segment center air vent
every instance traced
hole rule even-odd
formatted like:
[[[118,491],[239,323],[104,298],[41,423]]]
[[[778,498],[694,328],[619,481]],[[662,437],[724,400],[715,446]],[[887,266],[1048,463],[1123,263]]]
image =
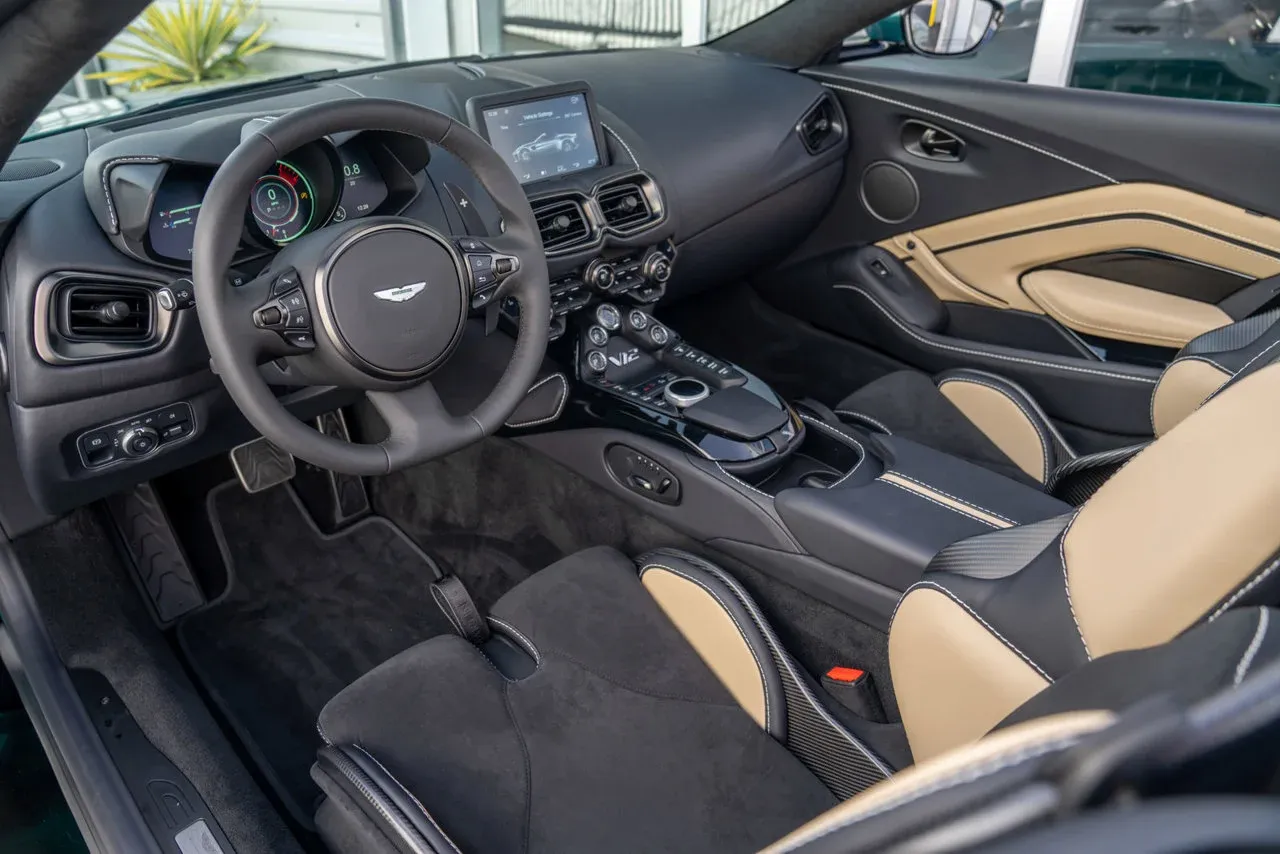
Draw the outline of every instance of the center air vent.
[[[560,199],[534,204],[535,215],[545,251],[550,252],[567,248],[576,244],[586,242],[590,236],[590,227],[580,203],[572,200]]]
[[[639,183],[627,182],[603,189],[599,193],[597,199],[604,222],[612,228],[623,230],[630,229],[646,223],[652,218],[653,213],[643,190]]]
[[[58,291],[58,333],[67,340],[76,342],[123,343],[148,342],[154,335],[154,304],[151,290],[143,286],[111,282],[66,283]]]
[[[803,117],[798,124],[796,130],[809,154],[816,154],[831,147],[840,141],[844,132],[839,111],[834,101],[828,96],[823,96]]]

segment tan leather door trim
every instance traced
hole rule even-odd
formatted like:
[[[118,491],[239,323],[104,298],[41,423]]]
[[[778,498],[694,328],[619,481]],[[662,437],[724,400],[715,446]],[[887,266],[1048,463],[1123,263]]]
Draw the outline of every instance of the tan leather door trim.
[[[1061,270],[1038,270],[1022,276],[1022,289],[1046,313],[1065,326],[1076,331],[1110,339],[1178,349],[1197,336],[1233,322],[1227,314],[1215,305],[1110,280]]]
[[[1015,205],[943,223],[882,241],[879,245],[905,262],[941,299],[989,305],[1005,302],[1008,307],[1042,314],[1045,310],[1021,290],[1020,279],[1029,271],[1061,261],[1109,251],[1144,249],[1197,261],[1257,279],[1280,274],[1280,221],[1182,189],[1146,183],[1130,183],[1095,188]],[[936,264],[904,248],[909,237],[930,251]]]

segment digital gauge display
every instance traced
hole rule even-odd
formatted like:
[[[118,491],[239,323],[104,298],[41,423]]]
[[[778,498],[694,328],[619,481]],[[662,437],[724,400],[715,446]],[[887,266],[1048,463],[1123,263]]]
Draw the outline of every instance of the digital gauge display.
[[[316,212],[315,192],[310,182],[300,170],[285,161],[277,161],[275,169],[259,178],[255,183],[251,192],[250,207],[252,216],[265,235],[273,242],[283,245],[306,233],[310,228]]]

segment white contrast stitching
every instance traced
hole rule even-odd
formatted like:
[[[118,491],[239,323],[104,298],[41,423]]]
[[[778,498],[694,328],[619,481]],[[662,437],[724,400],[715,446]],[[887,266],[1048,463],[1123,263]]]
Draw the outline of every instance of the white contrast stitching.
[[[835,720],[809,689],[805,681],[799,676],[788,654],[750,596],[731,575],[710,563],[696,558],[684,557],[697,565],[705,569],[727,585],[747,610],[776,657],[787,670],[795,684],[813,709],[850,744],[867,758],[887,778],[893,774],[873,752]]]
[[[462,854],[458,847],[414,794],[407,789],[380,761],[360,745],[356,744],[354,748],[358,750],[382,770],[384,774],[398,786],[405,795],[409,797],[431,824],[451,846],[454,852]]]
[[[623,137],[601,121],[601,126],[604,130],[615,138],[624,148],[636,167],[641,168],[638,159],[629,145],[623,138]]]
[[[396,833],[413,851],[426,853],[426,848],[419,844],[419,840],[434,848],[394,805],[390,805],[395,811],[395,816],[391,813],[383,797],[375,797],[369,786],[365,785],[358,776],[368,778],[367,774],[340,748],[335,748],[335,755],[332,760],[337,769],[374,808]]]
[[[1237,666],[1234,676],[1233,685],[1239,685],[1245,677],[1261,645],[1267,631],[1269,620],[1269,611],[1265,607],[1260,609],[1259,624],[1252,640]]]
[[[1087,660],[1093,660],[1081,626],[1077,617],[1072,600],[1067,563],[1065,557],[1065,541],[1079,515],[1079,510],[1072,517],[1062,534],[1059,543],[1059,551],[1063,572],[1064,588],[1071,615],[1081,641]]]
[[[562,383],[562,389],[558,404],[553,414],[548,417],[522,422],[507,422],[505,426],[512,428],[519,428],[535,426],[557,420],[563,412],[569,396],[569,390],[567,381],[563,373],[555,373],[534,384],[526,393],[525,399],[539,388],[547,383],[557,379]]]
[[[765,717],[764,729],[772,736],[772,720],[770,698],[767,675],[764,665],[742,626],[732,611],[718,594],[706,584],[684,572],[661,564],[649,564],[641,569],[638,577],[643,578],[644,574],[651,569],[663,569],[685,579],[701,588],[717,602],[726,615],[730,618],[755,662],[761,679],[762,690],[764,695]]]
[[[1052,469],[1050,455],[1050,443],[1047,437],[1036,420],[1022,403],[1006,389],[1002,388],[991,382],[981,379],[965,376],[944,379],[938,386],[939,390],[949,382],[969,382],[992,390],[1003,396],[1014,404],[1028,421],[1036,434],[1042,450],[1042,456],[1043,474],[1039,479],[1042,483],[1046,482]]]
[[[486,618],[489,622],[499,626],[509,633],[519,642],[525,647],[525,651],[529,653],[534,660],[536,668],[541,665],[541,656],[535,644],[526,636],[510,623],[495,617],[490,616]]]
[[[1190,341],[1174,336],[1167,336],[1139,329],[1130,329],[1111,327],[1093,321],[1083,320],[1073,316],[1059,304],[1055,304],[1053,298],[1042,292],[1036,292],[1044,307],[1051,315],[1055,312],[1068,322],[1063,325],[1079,327],[1078,331],[1088,334],[1096,334],[1100,332],[1107,332],[1131,336],[1144,336],[1176,348],[1185,346]]]
[[[1006,522],[1013,526],[1021,524],[999,513],[976,504],[976,502],[953,495],[933,485],[910,476],[897,469],[889,471],[895,475],[960,503],[974,510],[980,511]]]
[[[898,808],[908,803],[948,789],[994,775],[1023,763],[1069,747],[1079,742],[1084,734],[1079,733],[1046,742],[1026,747],[1012,754],[994,757],[984,763],[959,771],[913,790],[906,792],[874,809],[853,815],[846,820],[825,828],[813,835],[803,835],[794,840],[786,850],[794,850],[873,817]]]
[[[834,409],[835,415],[848,415],[869,423],[887,435],[893,435],[891,430],[881,422],[863,413],[844,409]]]
[[[1280,559],[1277,559],[1260,572],[1246,585],[1234,594],[1208,617],[1208,621],[1213,621],[1269,576],[1280,566]]]
[[[990,633],[996,637],[1047,681],[1052,684],[1055,680],[1025,653],[988,623],[971,607],[951,591],[936,582],[928,581],[918,581],[904,592],[891,616],[889,631],[892,632],[893,623],[902,604],[910,593],[919,588],[929,588],[934,589],[942,593],[962,608],[971,616],[983,625]]]
[[[114,207],[113,200],[108,183],[109,171],[117,165],[133,163],[142,164],[153,164],[162,162],[162,158],[155,156],[125,156],[111,159],[105,162],[101,169],[101,180],[113,233],[118,231],[118,218]]]
[[[868,456],[862,444],[852,437],[837,429],[818,420],[807,417],[802,413],[798,413],[800,418],[806,423],[824,429],[841,437],[856,446],[859,451],[859,459],[852,468],[836,481],[829,485],[828,489],[837,487],[843,483],[857,471]]]
[[[838,283],[831,286],[835,289],[848,290],[865,298],[893,323],[909,335],[924,344],[936,348],[995,360],[1032,365],[1056,370],[1100,376],[1127,381],[1154,384],[1157,380],[1147,377],[1128,375],[1070,365],[1065,365],[962,347],[933,341],[919,334],[903,323],[873,297],[860,288],[849,284]]]
[[[824,78],[821,84],[827,87],[866,97],[936,118],[945,120],[954,124],[984,133],[1027,149],[1074,167],[1114,184],[1122,183],[1107,175],[1058,154],[1030,143],[942,113],[866,91],[829,82]],[[820,73],[808,72],[809,76],[822,77]]]
[[[927,501],[947,510],[997,530],[1002,530],[999,526],[987,520],[963,511],[959,508],[941,502],[927,495],[917,492],[897,483],[877,478],[877,481],[901,490],[908,494]]]
[[[1002,386],[1007,390],[1014,392],[1022,401],[1039,419],[1041,424],[1061,447],[1062,451],[1072,458],[1078,456],[1076,451],[1056,427],[1053,421],[1040,405],[1034,396],[1018,383],[1006,377],[992,372],[974,368],[958,368],[952,370],[952,374],[973,375],[985,378]]]

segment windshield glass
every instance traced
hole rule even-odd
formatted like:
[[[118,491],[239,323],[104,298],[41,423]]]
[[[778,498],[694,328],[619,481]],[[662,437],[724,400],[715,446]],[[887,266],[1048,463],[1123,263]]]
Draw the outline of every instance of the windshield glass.
[[[27,134],[27,138],[87,124],[180,98],[200,97],[224,87],[258,83],[302,73],[339,73],[396,63],[463,57],[492,57],[543,52],[698,45],[744,25],[781,5],[786,0],[339,0],[156,0],[53,98]]]

